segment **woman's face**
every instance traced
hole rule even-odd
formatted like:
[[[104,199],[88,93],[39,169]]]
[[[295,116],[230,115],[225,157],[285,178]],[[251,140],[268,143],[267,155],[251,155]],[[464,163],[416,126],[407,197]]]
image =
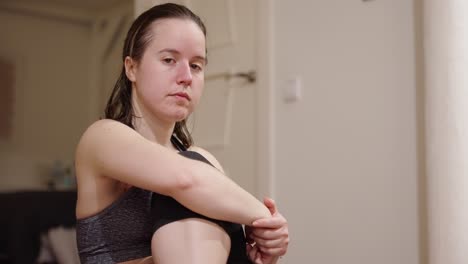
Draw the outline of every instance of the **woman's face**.
[[[181,121],[189,116],[200,99],[204,84],[204,69],[206,62],[205,36],[197,24],[187,19],[161,19],[150,25],[152,38],[148,44],[140,62],[136,64],[132,61],[128,67],[128,57],[126,61],[127,75],[133,84],[133,92],[134,101],[146,119],[150,116],[162,121],[171,122]]]

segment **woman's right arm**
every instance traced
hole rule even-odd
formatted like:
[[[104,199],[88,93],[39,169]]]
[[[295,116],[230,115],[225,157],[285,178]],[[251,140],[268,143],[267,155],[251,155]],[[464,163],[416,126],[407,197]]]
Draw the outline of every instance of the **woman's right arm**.
[[[165,195],[170,196],[191,210],[211,218],[249,225],[257,219],[272,217],[268,209],[254,197],[216,169],[204,163],[186,158],[165,147],[146,139],[124,124],[110,120],[100,120],[88,128],[81,139],[77,149],[77,165],[84,163],[100,175],[112,178],[130,185],[145,189]]]

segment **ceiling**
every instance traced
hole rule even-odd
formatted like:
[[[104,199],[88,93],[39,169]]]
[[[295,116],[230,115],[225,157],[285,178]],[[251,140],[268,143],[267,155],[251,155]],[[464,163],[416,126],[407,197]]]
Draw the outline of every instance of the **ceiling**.
[[[63,7],[76,8],[88,10],[93,11],[105,9],[106,7],[110,7],[118,3],[125,1],[132,1],[130,0],[0,0],[5,3],[15,4],[13,3],[22,4],[32,4],[36,5],[40,3],[46,5],[50,6],[50,5]]]

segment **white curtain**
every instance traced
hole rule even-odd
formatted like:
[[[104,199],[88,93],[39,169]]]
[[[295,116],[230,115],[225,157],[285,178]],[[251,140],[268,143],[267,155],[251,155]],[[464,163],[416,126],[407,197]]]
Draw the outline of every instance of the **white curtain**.
[[[428,226],[428,255],[430,264],[468,264],[468,0],[424,0],[424,34],[425,68],[427,170]]]

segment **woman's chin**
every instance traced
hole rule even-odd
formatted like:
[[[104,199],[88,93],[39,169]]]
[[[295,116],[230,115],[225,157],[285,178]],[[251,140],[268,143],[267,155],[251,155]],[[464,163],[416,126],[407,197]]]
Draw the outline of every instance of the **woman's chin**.
[[[159,117],[161,120],[165,120],[167,122],[178,122],[188,118],[191,113],[191,112],[189,109],[185,108],[180,108],[176,109],[173,109],[170,111],[159,112]]]
[[[174,121],[177,122],[182,121],[187,118],[188,118],[189,114],[189,112],[187,111],[179,111],[181,112],[174,113],[173,118]]]

